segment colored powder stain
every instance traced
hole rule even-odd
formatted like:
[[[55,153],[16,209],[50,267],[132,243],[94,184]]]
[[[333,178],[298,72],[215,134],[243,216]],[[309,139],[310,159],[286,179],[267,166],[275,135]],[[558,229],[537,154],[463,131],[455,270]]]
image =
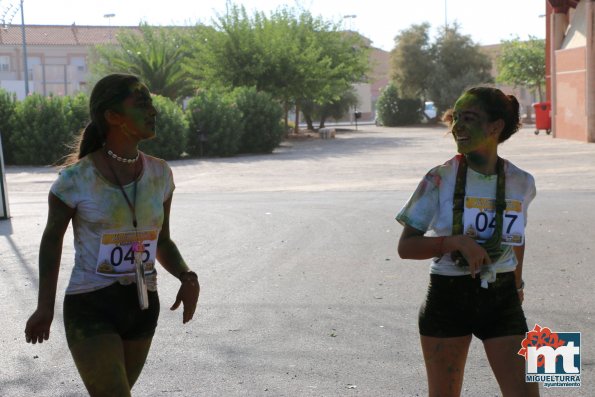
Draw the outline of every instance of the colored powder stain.
[[[479,173],[478,176],[479,174],[479,179],[486,180],[490,180],[497,176],[495,175],[486,175]]]
[[[112,214],[114,223],[119,224],[124,224],[130,220],[130,224],[132,224],[132,215],[128,209],[118,208],[117,207]]]
[[[483,154],[477,151],[474,151],[467,154],[467,156],[468,162],[474,164],[478,166],[484,166],[487,162],[487,157]]]
[[[482,111],[480,101],[472,95],[465,94],[459,98],[455,104],[453,113],[454,117],[454,122],[451,129],[456,142],[458,151],[465,154],[470,153],[478,148],[484,146],[489,140],[485,130],[486,114]],[[457,136],[465,137],[465,140],[456,140]]]
[[[425,175],[418,188],[419,191],[426,192],[430,191],[441,185],[442,178],[440,174],[438,173],[430,172]]]
[[[432,179],[432,182],[435,186],[440,187],[442,179],[440,175],[438,174],[433,174],[435,175],[431,175]]]
[[[146,88],[145,87],[142,83],[138,82],[134,82],[136,83],[132,83],[130,86],[131,93],[140,92],[144,92],[142,91]]]
[[[107,208],[110,212],[105,215],[110,217],[109,221],[114,224],[126,226],[132,226],[132,214],[131,210],[128,206],[124,197],[121,191],[117,190],[112,190],[104,196],[105,202],[113,204]],[[134,200],[133,195],[130,195],[128,191],[130,201]]]

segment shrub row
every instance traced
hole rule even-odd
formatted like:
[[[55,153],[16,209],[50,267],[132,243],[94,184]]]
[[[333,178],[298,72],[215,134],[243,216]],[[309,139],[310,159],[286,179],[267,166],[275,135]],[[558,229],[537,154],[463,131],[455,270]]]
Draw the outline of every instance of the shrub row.
[[[185,155],[196,156],[232,156],[239,153],[270,153],[280,144],[283,135],[281,121],[282,107],[269,95],[252,88],[243,87],[232,91],[211,90],[202,92],[190,100],[186,110],[167,98],[158,96],[153,97],[154,105],[158,112],[157,123],[157,135],[154,139],[142,142],[140,146],[146,153],[169,160],[178,159]],[[48,165],[60,163],[66,155],[72,151],[72,143],[88,121],[88,98],[84,93],[73,97],[44,97],[34,93],[19,103],[12,94],[0,89],[0,132],[6,164],[25,165]]]
[[[399,97],[397,87],[391,83],[383,89],[377,103],[377,115],[384,126],[398,126],[414,124],[420,122],[421,118],[422,101],[415,99]]]
[[[271,153],[281,142],[283,135],[283,129],[281,121],[282,113],[282,108],[268,93],[258,92],[255,88],[241,87],[227,93],[217,90],[202,91],[188,103],[187,114],[189,125],[188,153],[192,155],[231,156],[238,153]]]

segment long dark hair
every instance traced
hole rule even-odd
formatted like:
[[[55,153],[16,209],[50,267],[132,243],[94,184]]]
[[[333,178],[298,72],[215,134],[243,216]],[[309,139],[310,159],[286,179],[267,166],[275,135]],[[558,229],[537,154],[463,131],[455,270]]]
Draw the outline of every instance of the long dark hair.
[[[74,150],[66,158],[64,165],[69,165],[77,162],[78,160],[102,147],[105,142],[108,129],[108,125],[105,116],[105,111],[113,109],[123,101],[131,92],[131,85],[140,81],[137,76],[126,74],[111,74],[104,77],[97,82],[92,91],[89,102],[89,107],[90,121],[87,125],[81,132],[73,145]]]

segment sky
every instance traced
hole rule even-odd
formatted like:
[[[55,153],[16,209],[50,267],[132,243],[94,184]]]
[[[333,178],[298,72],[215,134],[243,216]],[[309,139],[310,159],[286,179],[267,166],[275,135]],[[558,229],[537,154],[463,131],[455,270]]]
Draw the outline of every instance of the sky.
[[[307,9],[313,14],[338,23],[345,29],[354,30],[372,40],[372,46],[388,51],[394,47],[394,38],[398,33],[414,24],[430,22],[433,37],[438,27],[457,22],[463,34],[470,35],[473,41],[481,45],[496,44],[503,40],[515,38],[526,39],[530,36],[545,38],[545,0],[500,0],[496,1],[478,0],[297,0],[239,0],[234,3],[245,7],[249,14],[256,10],[268,13],[283,5]],[[153,25],[192,25],[199,23],[211,25],[214,18],[225,12],[227,0],[144,0],[23,0],[25,24],[72,25],[105,25],[134,26],[143,21]],[[0,0],[0,17],[4,16],[5,23],[21,24],[20,12],[14,13],[21,0]]]

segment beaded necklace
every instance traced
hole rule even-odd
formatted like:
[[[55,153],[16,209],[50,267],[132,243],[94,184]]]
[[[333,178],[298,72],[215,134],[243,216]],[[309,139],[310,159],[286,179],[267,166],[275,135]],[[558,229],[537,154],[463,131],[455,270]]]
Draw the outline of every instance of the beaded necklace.
[[[108,155],[112,157],[114,159],[120,162],[131,164],[135,163],[139,158],[140,154],[141,153],[137,151],[137,155],[133,158],[124,158],[119,156],[112,151],[108,149],[107,151]]]

